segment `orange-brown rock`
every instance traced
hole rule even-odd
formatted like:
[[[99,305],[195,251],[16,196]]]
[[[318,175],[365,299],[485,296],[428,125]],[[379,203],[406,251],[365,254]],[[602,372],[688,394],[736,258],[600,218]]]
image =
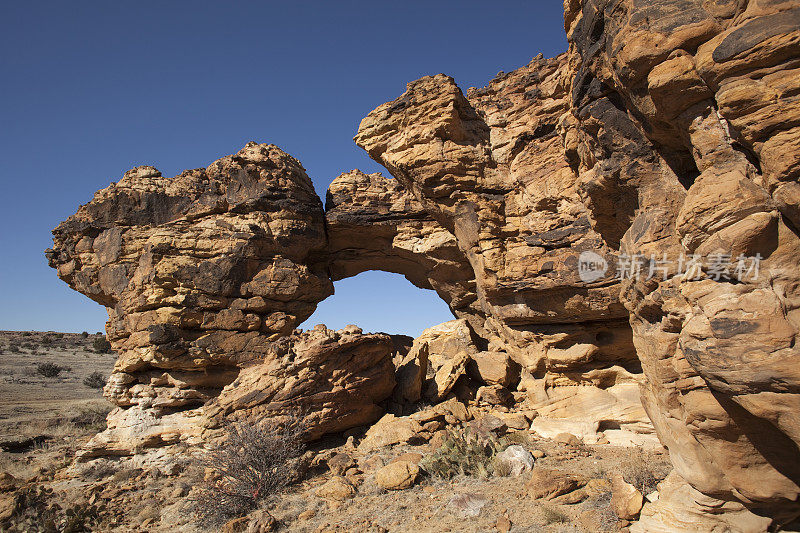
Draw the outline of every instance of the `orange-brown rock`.
[[[660,498],[642,518],[641,531],[657,531],[660,518],[682,508],[680,523],[690,522],[714,506],[725,510],[705,517],[705,528],[739,522],[742,531],[764,531],[772,517],[779,524],[799,515],[800,473],[798,469],[800,410],[797,334],[798,293],[797,174],[800,153],[795,142],[800,134],[800,6],[795,2],[626,1],[614,3],[602,1],[568,4],[566,18],[572,59],[580,68],[572,88],[579,140],[578,172],[591,176],[614,175],[616,183],[607,193],[627,196],[638,208],[620,246],[628,257],[699,257],[703,266],[697,277],[676,265],[663,276],[625,280],[621,297],[631,314],[635,342],[646,378],[643,400],[663,444],[669,448],[677,473],[692,486],[679,489],[680,477],[673,478],[671,494],[693,494],[694,512],[675,498]],[[760,257],[757,271],[736,275],[739,257]]]
[[[646,504],[633,531],[667,531],[675,523],[686,529],[764,531],[800,517],[800,355],[795,341],[800,328],[800,6],[795,0],[570,0],[564,2],[569,51],[554,59],[541,58],[464,94],[452,78],[440,74],[411,82],[402,96],[377,108],[363,120],[354,140],[396,178],[351,171],[332,182],[324,212],[299,164],[273,147],[254,145],[207,168],[166,180],[150,167],[136,168],[58,228],[50,260],[66,282],[109,308],[109,336],[121,358],[105,392],[120,405],[119,425],[139,423],[138,414],[158,415],[151,442],[171,442],[181,421],[168,417],[197,408],[228,389],[209,406],[230,397],[225,413],[271,412],[289,386],[264,361],[279,361],[280,342],[331,290],[331,281],[376,268],[401,273],[419,287],[435,289],[458,318],[419,340],[412,356],[397,358],[401,381],[395,400],[409,402],[469,396],[481,386],[509,388],[507,401],[538,412],[533,430],[545,433],[579,427],[583,440],[641,443],[633,438],[655,431],[676,465],[656,502]],[[384,419],[364,441],[376,447],[427,431],[418,418]],[[384,371],[374,370],[376,399],[383,395]],[[242,391],[228,385],[238,376]]]
[[[330,330],[321,325],[312,330],[282,338],[272,344],[270,351],[261,359],[244,366],[236,380],[224,388],[219,395],[205,406],[205,415],[213,420],[276,418],[297,412],[303,417],[306,439],[313,440],[324,435],[375,422],[384,411],[378,403],[389,397],[395,385],[394,368],[391,358],[394,346],[391,337],[385,334],[363,334],[360,329],[351,327],[338,331]]]

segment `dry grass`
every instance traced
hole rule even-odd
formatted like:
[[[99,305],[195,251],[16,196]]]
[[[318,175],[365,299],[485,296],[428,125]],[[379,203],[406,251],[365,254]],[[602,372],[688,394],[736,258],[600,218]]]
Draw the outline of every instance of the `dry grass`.
[[[617,523],[619,519],[611,507],[612,492],[606,492],[590,499],[583,503],[583,508],[593,511],[597,520],[596,525],[599,531],[617,531],[618,528]]]
[[[625,480],[634,486],[644,495],[649,494],[657,489],[657,484],[661,482],[669,472],[670,468],[666,468],[662,465],[652,463],[645,455],[641,449],[631,449],[630,455],[628,459],[620,465],[620,472]]]

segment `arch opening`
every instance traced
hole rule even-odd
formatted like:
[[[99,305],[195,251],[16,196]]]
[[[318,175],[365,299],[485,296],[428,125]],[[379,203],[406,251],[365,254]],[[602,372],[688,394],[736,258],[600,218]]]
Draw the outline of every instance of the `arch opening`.
[[[407,335],[416,338],[424,329],[454,319],[453,315],[445,302],[432,290],[422,289],[414,285],[402,275],[383,271],[369,270],[352,277],[346,278],[335,282],[333,295],[319,303],[314,313],[298,327],[305,329],[313,328],[315,324],[323,324],[332,329],[340,329],[350,324],[354,324],[365,331]]]

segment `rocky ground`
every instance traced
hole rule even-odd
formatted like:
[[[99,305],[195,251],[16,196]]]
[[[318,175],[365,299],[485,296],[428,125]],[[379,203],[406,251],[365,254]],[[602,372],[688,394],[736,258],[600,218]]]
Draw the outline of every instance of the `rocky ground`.
[[[177,445],[134,456],[75,462],[75,455],[103,425],[98,389],[82,385],[82,380],[97,368],[108,372],[112,356],[91,352],[92,337],[65,335],[42,355],[8,352],[7,345],[28,342],[41,344],[42,334],[5,333],[4,338],[4,442],[18,444],[2,451],[0,482],[0,525],[3,531],[383,531],[619,531],[629,524],[617,516],[631,498],[613,501],[617,473],[635,485],[633,501],[640,509],[642,493],[655,497],[656,485],[670,470],[668,454],[660,447],[620,447],[600,444],[588,445],[569,433],[546,440],[527,428],[517,429],[513,413],[486,409],[474,401],[465,405],[453,398],[433,407],[418,405],[417,412],[405,417],[388,415],[376,424],[310,443],[294,468],[298,480],[260,503],[261,509],[239,520],[210,515],[202,507],[203,495],[219,476],[203,459],[204,450]],[[34,364],[54,357],[68,345],[57,362],[73,369],[53,379],[37,375]],[[12,406],[43,395],[48,390],[50,403],[40,402],[26,412]],[[506,448],[525,451],[516,459],[500,460]]]

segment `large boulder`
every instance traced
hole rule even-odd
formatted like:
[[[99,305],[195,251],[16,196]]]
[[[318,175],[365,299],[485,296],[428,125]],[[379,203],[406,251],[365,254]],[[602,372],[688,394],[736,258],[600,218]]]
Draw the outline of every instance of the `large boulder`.
[[[390,336],[385,334],[363,334],[360,329],[350,327],[335,332],[320,324],[312,330],[282,338],[272,344],[270,351],[260,360],[243,368],[235,381],[224,388],[218,396],[203,408],[212,425],[225,420],[273,418],[300,415],[307,440],[314,440],[324,435],[375,422],[383,412],[383,408],[378,404],[390,396],[395,385],[392,357],[394,345]]]

